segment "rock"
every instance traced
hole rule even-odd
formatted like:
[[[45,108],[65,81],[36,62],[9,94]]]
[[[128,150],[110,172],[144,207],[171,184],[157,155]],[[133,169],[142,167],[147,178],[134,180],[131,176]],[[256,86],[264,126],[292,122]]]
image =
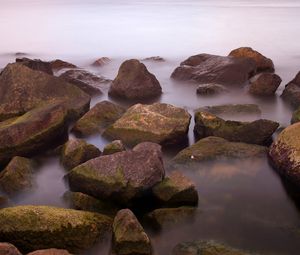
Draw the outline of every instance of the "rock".
[[[198,194],[194,183],[180,172],[178,171],[174,171],[160,183],[154,186],[153,191],[154,196],[165,206],[171,206],[192,205],[196,205],[198,201]]]
[[[105,146],[103,151],[103,155],[109,155],[119,152],[126,151],[126,149],[124,145],[121,140],[116,140],[110,143]]]
[[[266,156],[268,150],[267,147],[257,145],[249,144],[234,142],[230,142],[222,138],[216,137],[208,137],[198,141],[198,142],[185,149],[181,151],[174,157],[173,162],[180,164],[191,164],[206,161],[218,159],[228,159],[232,158],[241,159],[248,158],[261,157]]]
[[[99,157],[91,160],[75,168],[67,174],[67,176],[71,190],[88,194],[98,199],[105,200],[115,201],[123,205],[129,205],[133,200],[141,197],[147,193],[150,193],[151,188],[156,184],[162,181],[165,173],[162,158],[161,149],[159,145],[150,143],[144,143],[139,145],[132,150]]]
[[[62,148],[61,157],[61,161],[64,167],[68,170],[69,170],[93,158],[99,157],[101,155],[101,151],[95,146],[91,144],[89,144],[85,141],[81,139],[70,139]]]
[[[109,91],[109,95],[111,96],[128,99],[143,99],[157,97],[162,93],[162,89],[159,82],[153,74],[149,72],[144,64],[135,59],[131,59],[126,61],[121,65],[117,76],[112,83]]]
[[[117,213],[118,209],[116,206],[111,203],[107,201],[102,201],[86,194],[78,192],[71,192],[69,191],[65,193],[63,197],[64,199],[69,205],[73,209],[86,211],[95,212],[107,215],[114,215]]]
[[[254,94],[252,95],[269,96],[274,95],[282,80],[281,79],[277,74],[267,73],[260,73],[251,78],[249,88],[249,93]]]
[[[44,250],[39,250],[32,252],[26,255],[71,255],[67,250],[57,249],[48,249]]]
[[[202,84],[198,86],[197,90],[197,94],[200,95],[206,96],[207,95],[215,95],[224,93],[228,93],[229,91],[225,86],[218,84],[212,83],[208,83],[210,84]]]
[[[43,249],[55,248],[68,250],[70,252],[78,253],[92,246],[98,241],[103,239],[108,234],[110,234],[112,220],[108,217],[100,214],[75,210],[43,206],[18,206],[6,208],[0,210],[0,240],[14,243],[22,252],[28,252]]]
[[[288,102],[295,108],[296,108],[300,107],[300,72],[299,72],[294,79],[287,84],[281,96],[284,100]]]
[[[221,137],[229,141],[237,142],[241,142],[255,144],[265,144],[271,140],[272,134],[276,131],[279,126],[279,123],[268,120],[262,119],[256,120],[252,122],[243,122],[237,121],[225,120],[214,115],[210,113],[202,111],[195,112],[195,125],[194,130],[197,135],[201,138],[212,136]]]
[[[12,196],[22,191],[28,190],[34,186],[35,182],[33,179],[33,175],[34,171],[33,166],[33,162],[29,159],[17,156],[15,156],[0,174],[0,189],[5,193]]]
[[[48,105],[56,102],[61,103],[67,108],[68,112],[69,118],[76,119],[83,115],[89,108],[90,97],[75,86],[67,83],[56,77],[46,74],[42,72],[34,71],[20,64],[8,64],[0,76],[0,121],[13,117],[21,115],[43,104]]]
[[[2,208],[6,206],[9,202],[8,198],[4,197],[5,196],[0,195],[0,208]]]
[[[249,47],[240,47],[242,48],[238,48],[230,52],[229,56],[240,58],[249,58],[255,61],[255,62],[257,66],[257,71],[260,72],[273,72],[275,71],[273,61],[270,59],[266,57],[257,51]]]
[[[0,243],[0,255],[22,255],[19,251],[14,245],[7,243]]]
[[[299,122],[300,122],[300,108],[299,108],[295,111],[294,111],[292,116],[291,123],[292,124]]]
[[[181,63],[180,66],[175,69],[171,76],[173,79],[185,81],[192,81],[203,84],[210,83],[214,83],[231,86],[241,86],[245,84],[251,76],[255,73],[256,69],[256,65],[254,61],[250,59],[230,57],[226,57],[207,54],[200,54],[188,58],[188,59]]]
[[[137,104],[129,108],[124,115],[113,124],[107,128],[104,134],[110,138],[122,140],[125,144],[134,145],[144,141],[148,141],[161,144],[172,144],[184,140],[188,131],[191,116],[186,110],[168,104],[160,103],[154,103],[156,104],[149,105]]]
[[[58,104],[48,105],[30,111],[19,117],[9,119],[0,123],[0,163],[4,163],[6,162],[15,156],[28,156],[33,155],[51,147],[62,141],[61,140],[67,136],[67,112],[64,107]]]
[[[34,59],[34,60],[27,58],[17,58],[15,62],[23,65],[33,70],[40,71],[44,72],[50,75],[53,75],[53,73],[51,65],[49,62],[45,62],[38,59]]]
[[[150,255],[152,251],[150,240],[143,228],[133,213],[128,209],[124,209],[119,211],[114,219],[113,226],[113,248],[114,252],[118,255]]]
[[[58,71],[62,69],[69,68],[77,68],[77,66],[71,63],[69,63],[65,61],[59,60],[61,59],[57,59],[50,62],[50,63],[52,70]]]
[[[184,242],[179,244],[173,249],[172,254],[173,255],[198,255],[202,254],[213,255],[250,255],[250,253],[238,250],[230,247],[223,244],[218,243],[214,241],[196,241],[192,242]]]
[[[111,62],[111,58],[110,60],[108,57],[102,57],[96,60],[92,63],[92,66],[98,67],[102,67],[102,66],[106,65]]]
[[[153,56],[151,57],[145,58],[141,61],[149,61],[160,62],[164,62],[167,61],[163,58],[159,56]]]

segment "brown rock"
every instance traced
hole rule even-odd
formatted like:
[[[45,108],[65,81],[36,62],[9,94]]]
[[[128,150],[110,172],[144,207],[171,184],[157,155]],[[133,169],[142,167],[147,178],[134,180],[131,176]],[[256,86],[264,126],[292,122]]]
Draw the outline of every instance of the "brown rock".
[[[22,255],[19,251],[14,245],[7,243],[0,243],[0,255]]]
[[[111,62],[111,59],[107,57],[102,57],[96,60],[92,63],[92,66],[98,67],[102,67],[102,66],[106,65]]]
[[[106,145],[103,150],[103,155],[109,155],[119,152],[126,151],[126,149],[124,145],[121,140],[116,140]]]
[[[51,248],[53,249],[39,250],[26,254],[29,255],[71,255],[67,250],[57,249]]]
[[[215,84],[212,83],[208,84],[202,84],[198,86],[197,90],[197,94],[200,95],[204,95],[202,96],[209,95],[215,95],[224,93],[228,93],[230,91],[224,86],[219,84]]]
[[[289,102],[292,106],[296,108],[300,107],[300,72],[299,72],[294,79],[287,84],[281,96],[285,101]]]
[[[20,64],[24,65],[33,70],[40,71],[44,72],[48,74],[53,75],[53,73],[51,65],[49,62],[45,62],[38,59],[34,59],[34,60],[27,58],[17,58],[16,61],[16,63],[20,63]]]
[[[58,71],[62,69],[69,68],[77,68],[77,66],[71,63],[69,63],[65,61],[59,60],[61,59],[57,59],[50,62],[50,63],[52,70]]]
[[[254,95],[267,96],[269,96],[274,95],[282,80],[281,79],[278,75],[270,73],[261,73],[251,78],[250,83],[249,92]]]

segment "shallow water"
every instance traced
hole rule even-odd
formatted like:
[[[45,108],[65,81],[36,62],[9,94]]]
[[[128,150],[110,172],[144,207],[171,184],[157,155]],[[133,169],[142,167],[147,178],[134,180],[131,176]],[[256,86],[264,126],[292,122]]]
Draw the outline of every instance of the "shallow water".
[[[186,108],[192,115],[194,110],[202,106],[230,103],[254,103],[259,105],[262,111],[262,117],[277,121],[283,126],[288,126],[291,116],[291,109],[283,103],[279,96],[285,84],[294,77],[300,69],[300,33],[298,28],[300,24],[300,3],[296,0],[258,1],[184,0],[141,1],[135,0],[90,0],[86,1],[72,0],[26,0],[0,0],[0,68],[15,60],[14,52],[26,52],[31,57],[37,57],[47,60],[59,58],[69,61],[83,68],[112,79],[116,76],[119,66],[125,59],[134,58],[140,59],[155,55],[165,57],[166,63],[145,62],[149,70],[156,75],[163,88],[163,95],[157,101],[169,103]],[[171,250],[178,242],[212,238],[234,246],[267,254],[298,254],[300,247],[300,226],[299,201],[289,187],[269,165],[266,158],[261,160],[221,162],[202,166],[200,170],[183,171],[194,180],[197,185],[200,199],[197,215],[193,221],[181,225],[163,229],[161,233],[154,233],[148,228],[156,254],[170,254]],[[283,81],[276,97],[268,99],[255,98],[248,95],[243,91],[234,91],[229,94],[210,98],[196,96],[196,85],[172,81],[169,77],[176,66],[188,56],[204,52],[208,53],[226,55],[233,49],[241,46],[251,46],[272,59],[276,66],[276,72],[282,77]],[[68,188],[62,179],[65,173],[57,157],[47,155],[39,158],[36,177],[37,187],[31,192],[21,195],[12,201],[17,204],[44,204],[66,207],[61,197]],[[101,68],[93,68],[89,65],[96,59],[105,56],[112,58],[112,63]],[[97,135],[86,139],[102,149],[108,141]],[[93,99],[92,105],[102,100],[111,99],[107,97],[108,85],[102,88],[104,94]],[[192,120],[189,135],[189,144],[194,143],[195,139],[192,130],[194,124]],[[175,147],[171,152],[166,152],[166,160],[180,149]],[[90,254],[100,254],[100,249],[96,247]],[[248,120],[251,116],[244,116],[243,120]]]

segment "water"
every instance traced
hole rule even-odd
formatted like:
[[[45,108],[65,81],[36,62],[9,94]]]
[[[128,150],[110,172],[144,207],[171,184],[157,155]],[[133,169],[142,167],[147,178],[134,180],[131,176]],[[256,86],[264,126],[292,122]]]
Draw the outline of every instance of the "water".
[[[119,66],[125,59],[146,57],[159,55],[165,58],[166,62],[159,63],[145,62],[149,70],[156,75],[162,86],[164,94],[157,101],[169,103],[186,108],[192,115],[194,110],[202,106],[229,103],[254,103],[259,105],[263,113],[261,117],[278,121],[283,127],[290,124],[291,110],[279,97],[286,83],[293,78],[300,69],[300,30],[300,3],[296,0],[259,1],[233,0],[164,0],[160,1],[132,0],[89,0],[85,1],[73,0],[0,0],[0,68],[15,60],[14,52],[25,52],[31,56],[48,60],[59,58],[69,61],[93,72],[112,79],[116,76]],[[193,222],[169,228],[165,228],[159,233],[154,233],[147,228],[152,240],[155,254],[170,254],[171,250],[178,242],[212,238],[230,245],[267,254],[298,254],[300,247],[300,230],[299,200],[289,187],[269,165],[266,159],[259,160],[222,162],[202,166],[198,171],[183,171],[196,182],[200,199],[197,215]],[[179,63],[189,56],[203,52],[215,54],[226,55],[233,49],[242,46],[251,46],[272,59],[276,66],[276,72],[284,79],[275,97],[268,100],[251,97],[243,91],[234,91],[229,94],[210,98],[198,97],[195,92],[197,86],[170,80],[170,74]],[[65,173],[57,157],[47,155],[38,158],[39,162],[36,177],[37,188],[12,200],[16,204],[45,204],[65,207],[61,197],[68,188],[62,179]],[[99,68],[94,68],[89,65],[96,59],[104,56],[110,57],[112,61],[109,65]],[[86,139],[102,149],[108,141],[97,136]],[[104,94],[92,99],[92,105],[102,100],[112,100],[107,96],[108,86],[102,88]],[[193,121],[189,133],[189,143],[194,144]],[[166,154],[166,160],[180,149],[176,148]],[[87,254],[99,254],[100,248],[96,247]],[[245,121],[250,116],[244,116]]]

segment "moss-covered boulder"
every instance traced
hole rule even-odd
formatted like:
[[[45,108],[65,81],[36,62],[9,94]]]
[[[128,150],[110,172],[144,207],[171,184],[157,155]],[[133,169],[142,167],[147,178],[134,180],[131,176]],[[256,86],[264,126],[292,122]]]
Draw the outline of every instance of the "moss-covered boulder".
[[[130,204],[131,200],[138,198],[149,192],[154,185],[162,181],[165,172],[161,156],[161,150],[160,145],[148,143],[142,143],[132,150],[99,157],[88,161],[85,163],[75,168],[67,174],[67,177],[71,190],[88,194],[96,198],[115,201],[125,205]]]
[[[159,82],[153,74],[149,72],[144,64],[135,59],[131,59],[124,62],[120,67],[117,77],[113,81],[110,88],[109,93],[110,96],[118,97],[128,99],[143,99],[150,98],[158,96],[162,93],[162,90]]]
[[[16,63],[7,65],[0,76],[0,121],[13,117],[19,116],[29,111],[42,105],[48,105],[54,103],[60,103],[64,105],[68,111],[69,117],[73,119],[78,118],[82,115],[89,109],[90,97],[75,86],[66,82],[59,78],[47,74],[43,72],[35,71],[21,64]]]
[[[208,137],[198,141],[198,142],[183,150],[178,153],[173,159],[173,163],[184,164],[190,164],[202,162],[211,160],[220,159],[238,159],[258,157],[262,157],[267,155],[268,148],[263,146],[243,143],[234,142],[230,142],[222,138],[216,137]]]
[[[282,80],[281,79],[277,74],[269,73],[260,73],[251,78],[249,88],[249,93],[260,96],[270,96],[274,95]]]
[[[135,145],[141,142],[147,141],[162,144],[175,143],[185,139],[188,131],[191,116],[186,110],[167,104],[159,103],[149,105],[137,104],[129,108],[124,115],[109,127],[105,131],[104,135],[114,139],[120,139],[126,144],[131,145]]]
[[[125,110],[124,108],[111,102],[107,101],[103,101],[98,103],[82,117],[77,121],[72,130],[72,131],[81,135],[86,136],[91,135],[97,133],[102,133],[108,126],[112,124],[124,114]]]
[[[298,72],[294,79],[287,84],[281,96],[285,101],[289,103],[295,108],[299,108],[300,106],[300,72]]]
[[[160,183],[154,186],[153,193],[156,199],[165,206],[171,206],[192,205],[196,205],[198,201],[198,193],[196,189],[195,184],[188,178],[178,171],[174,171]]]
[[[124,145],[121,140],[117,140],[113,141],[105,146],[103,150],[103,155],[108,155],[113,154],[119,152],[126,151],[126,149]]]
[[[22,255],[18,249],[13,245],[8,243],[0,243],[0,255]]]
[[[100,214],[75,210],[43,206],[19,206],[6,208],[0,210],[0,240],[12,243],[18,247],[22,252],[28,252],[43,249],[55,248],[68,250],[70,252],[78,253],[92,246],[97,242],[105,238],[107,234],[110,234],[112,221],[109,217]]]
[[[124,209],[119,211],[114,219],[113,226],[113,250],[115,254],[120,255],[150,255],[152,250],[150,240],[143,228],[133,213],[128,209]]]
[[[1,173],[0,171],[0,190],[7,194],[11,196],[23,191],[29,190],[31,188],[36,184],[33,177],[34,171],[33,166],[33,162],[29,159],[17,156],[16,155],[9,163]]]
[[[262,119],[256,120],[252,122],[243,122],[237,121],[225,120],[213,114],[207,112],[201,111],[195,112],[195,125],[194,130],[197,135],[201,138],[212,136],[221,137],[227,140],[235,142],[241,142],[255,144],[265,144],[270,141],[273,134],[277,129],[279,127],[279,123],[269,120]]]
[[[202,84],[198,86],[197,91],[196,91],[198,95],[206,96],[222,94],[230,92],[229,91],[225,86],[218,84],[212,83],[208,83],[210,84]]]
[[[77,68],[77,66],[71,63],[58,59],[51,61],[50,64],[53,71],[58,71],[62,69],[71,68]]]
[[[79,139],[70,139],[68,142],[63,145],[61,153],[61,161],[64,167],[68,170],[69,170],[93,158],[95,158],[101,155],[101,151],[95,146],[86,142],[85,140]]]
[[[293,124],[299,122],[300,122],[300,108],[298,108],[298,109],[294,111],[292,115],[291,124]]]
[[[16,63],[19,63],[33,70],[40,71],[44,72],[48,74],[53,75],[53,73],[51,65],[49,62],[42,61],[39,59],[31,59],[24,57],[22,58],[18,58],[16,59]]]
[[[41,107],[30,111],[19,117],[9,119],[0,123],[0,163],[6,162],[15,156],[23,156],[32,155],[59,143],[67,134],[67,122],[68,112],[64,107],[58,104],[49,104],[51,105]]]

